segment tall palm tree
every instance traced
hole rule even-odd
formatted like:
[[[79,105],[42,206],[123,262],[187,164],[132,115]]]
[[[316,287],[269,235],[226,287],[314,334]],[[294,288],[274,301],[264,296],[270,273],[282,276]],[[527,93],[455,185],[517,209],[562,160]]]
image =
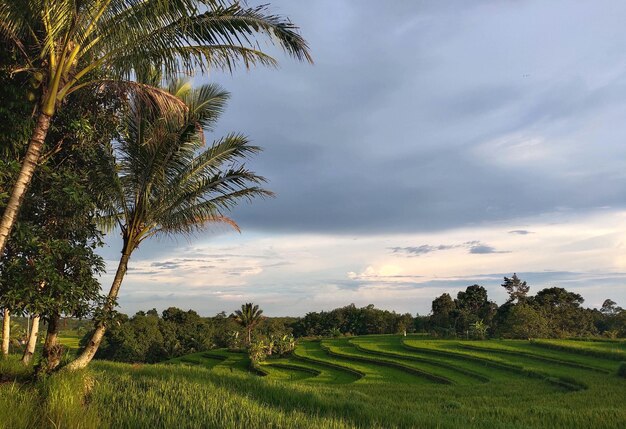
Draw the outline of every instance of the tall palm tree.
[[[37,117],[21,168],[0,222],[0,255],[4,250],[22,201],[37,165],[52,118],[68,95],[82,88],[112,86],[124,93],[132,91],[143,96],[160,108],[184,107],[166,92],[129,80],[137,74],[152,68],[161,69],[168,79],[195,70],[205,71],[210,67],[230,71],[242,62],[246,68],[256,64],[275,65],[275,59],[258,49],[257,36],[265,37],[278,44],[292,57],[311,62],[307,44],[289,20],[268,13],[266,6],[251,8],[241,6],[236,0],[0,0],[0,41],[17,54],[21,63],[12,71],[30,73],[39,93]]]
[[[251,342],[251,335],[252,331],[257,324],[263,319],[262,315],[263,311],[259,307],[259,306],[252,303],[247,303],[242,305],[240,310],[236,310],[234,314],[235,315],[234,320],[239,324],[246,329],[247,335],[247,344],[249,345]]]
[[[174,113],[161,118],[148,109],[140,98],[133,99],[124,118],[124,131],[111,149],[116,161],[105,163],[103,171],[103,195],[110,197],[102,203],[109,208],[102,221],[111,228],[117,223],[123,239],[122,254],[111,288],[92,337],[84,351],[68,368],[75,369],[86,366],[94,356],[105,332],[107,318],[113,310],[132,253],[142,242],[150,237],[179,234],[190,235],[212,223],[224,223],[238,230],[236,223],[224,215],[239,201],[273,195],[260,187],[264,179],[250,171],[241,163],[246,157],[259,151],[258,147],[250,145],[247,139],[240,134],[231,134],[217,140],[209,147],[204,149],[204,131],[210,129],[224,107],[228,94],[215,85],[208,85],[192,90],[189,84],[181,81],[171,85],[168,92],[178,97],[187,107],[184,119]]]

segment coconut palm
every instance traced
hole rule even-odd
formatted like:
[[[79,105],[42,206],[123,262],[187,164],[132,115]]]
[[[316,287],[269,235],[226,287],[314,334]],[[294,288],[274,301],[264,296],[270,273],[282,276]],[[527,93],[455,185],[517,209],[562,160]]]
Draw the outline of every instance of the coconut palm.
[[[123,94],[132,91],[161,108],[183,107],[165,91],[129,80],[142,71],[157,68],[170,78],[199,69],[205,72],[209,67],[231,71],[239,64],[249,67],[256,64],[273,65],[276,60],[258,49],[257,37],[264,37],[278,44],[290,55],[300,60],[311,61],[307,45],[293,24],[279,16],[269,14],[266,6],[251,8],[241,6],[236,0],[0,0],[0,42],[16,54],[20,63],[12,72],[28,72],[38,93],[32,95],[37,101],[37,116],[20,172],[12,190],[0,224],[0,255],[4,250],[22,201],[37,165],[52,118],[68,95],[83,88],[95,89],[110,85]]]
[[[250,345],[251,343],[251,333],[254,328],[263,318],[262,314],[263,312],[259,307],[259,306],[252,303],[247,303],[242,305],[240,310],[236,310],[234,314],[234,320],[239,324],[246,330],[247,334],[247,344]]]
[[[224,107],[228,94],[215,85],[206,85],[193,91],[188,83],[178,82],[171,85],[168,91],[185,103],[187,109],[183,119],[177,114],[160,117],[145,107],[140,97],[133,100],[123,118],[124,128],[119,139],[111,146],[112,154],[102,168],[103,195],[110,196],[103,204],[109,208],[102,221],[110,228],[116,224],[120,228],[123,241],[120,261],[110,290],[91,339],[82,354],[67,367],[74,369],[86,366],[95,354],[105,332],[107,319],[112,313],[132,252],[145,240],[152,237],[177,234],[190,235],[213,223],[223,223],[238,230],[236,223],[224,215],[238,202],[272,194],[259,186],[265,180],[247,169],[241,162],[246,157],[259,151],[258,147],[250,145],[243,135],[231,134],[217,140],[209,147],[204,149],[204,130],[210,129]]]

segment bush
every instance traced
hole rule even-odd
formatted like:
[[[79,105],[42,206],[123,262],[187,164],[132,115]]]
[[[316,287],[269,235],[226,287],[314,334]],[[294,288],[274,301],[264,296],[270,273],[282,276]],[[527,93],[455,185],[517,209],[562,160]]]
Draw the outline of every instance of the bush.
[[[264,361],[267,357],[267,346],[262,340],[260,341],[251,343],[248,348],[248,354],[250,359],[253,364]]]
[[[621,377],[626,378],[626,362],[621,362],[619,367],[618,368],[617,375]]]

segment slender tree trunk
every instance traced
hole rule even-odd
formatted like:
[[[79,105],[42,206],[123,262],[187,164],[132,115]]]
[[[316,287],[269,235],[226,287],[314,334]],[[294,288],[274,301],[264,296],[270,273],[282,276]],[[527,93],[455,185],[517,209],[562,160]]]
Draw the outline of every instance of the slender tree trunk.
[[[28,342],[22,358],[22,363],[26,365],[30,364],[35,351],[38,340],[39,333],[40,315],[35,315],[32,320],[32,326],[29,332]]]
[[[38,371],[41,372],[45,372],[49,373],[53,371],[60,365],[64,350],[64,347],[58,343],[58,339],[60,315],[58,313],[53,315],[49,318],[47,331],[42,353],[43,359]]]
[[[251,327],[248,327],[247,330],[247,335],[248,333],[247,337],[248,337],[247,339],[248,345],[251,345],[251,333],[252,331]]]
[[[18,178],[12,189],[10,197],[1,219],[0,224],[0,255],[2,255],[6,246],[8,239],[16,219],[25,194],[29,186],[41,154],[45,139],[47,135],[51,120],[51,116],[44,113],[40,112],[27,149]]]
[[[59,322],[60,317],[57,313],[50,318],[46,335],[46,339],[43,347],[44,351],[48,351],[54,346],[58,344]]]
[[[5,307],[3,317],[3,323],[2,328],[3,326],[2,347],[2,353],[3,357],[7,357],[9,353],[10,335],[10,311]]]
[[[97,351],[106,330],[106,319],[113,309],[125,274],[130,256],[130,250],[132,247],[125,243],[123,252],[105,305],[103,310],[103,319],[96,326],[96,328],[89,342],[79,357],[65,367],[69,370],[76,370],[86,367],[93,358]]]

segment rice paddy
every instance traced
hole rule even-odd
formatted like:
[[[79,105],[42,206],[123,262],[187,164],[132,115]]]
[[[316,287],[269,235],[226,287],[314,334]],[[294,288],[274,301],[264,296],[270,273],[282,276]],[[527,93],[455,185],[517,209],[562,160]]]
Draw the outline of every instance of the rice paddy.
[[[84,399],[75,399],[64,408],[59,404],[60,390],[72,398],[70,383],[63,383],[65,373],[48,384],[45,391],[58,393],[44,398],[41,388],[11,383],[0,384],[0,410],[11,397],[20,398],[15,409],[24,410],[20,418],[12,413],[0,416],[0,427],[109,427],[113,428],[160,427],[187,427],[230,428],[240,427],[261,428],[459,428],[621,428],[626,427],[626,379],[617,375],[620,361],[615,359],[614,350],[624,350],[624,343],[562,340],[523,341],[515,340],[461,341],[382,335],[302,341],[290,358],[270,358],[252,371],[246,354],[217,350],[188,355],[157,365],[130,365],[100,361],[81,376],[90,381],[88,392],[72,393]],[[43,401],[46,414],[34,418],[27,408]],[[51,396],[57,403],[49,404]],[[84,411],[75,413],[76,406]]]

